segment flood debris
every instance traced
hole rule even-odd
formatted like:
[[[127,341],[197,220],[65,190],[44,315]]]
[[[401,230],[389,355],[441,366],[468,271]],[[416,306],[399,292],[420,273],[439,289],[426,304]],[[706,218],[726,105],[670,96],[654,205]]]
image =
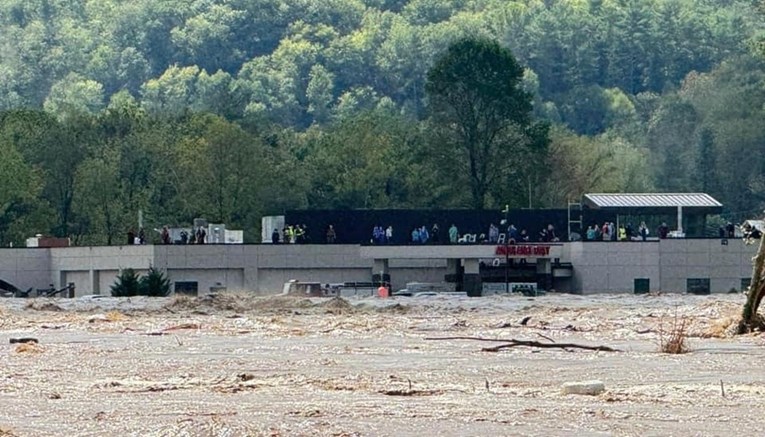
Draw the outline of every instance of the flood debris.
[[[0,437],[16,437],[17,435],[9,428],[4,427],[0,427]]]
[[[201,324],[197,323],[183,323],[183,324],[171,326],[163,329],[162,328],[161,332],[166,332],[180,330],[197,329],[201,329]]]
[[[658,333],[659,347],[660,352],[670,354],[682,354],[690,352],[690,347],[687,340],[688,336],[688,327],[689,323],[688,319],[684,317],[679,317],[676,312],[674,317],[669,325],[665,326],[663,323],[659,325]]]
[[[353,314],[358,310],[345,299],[341,297],[334,297],[329,300],[325,302],[323,302],[322,306],[327,313],[337,315]]]
[[[33,343],[39,343],[39,341],[37,338],[29,337],[23,337],[21,338],[10,338],[9,341],[10,344]]]
[[[542,343],[537,341],[529,340],[490,338],[457,336],[459,337],[429,337],[424,339],[429,341],[442,340],[467,340],[489,342],[500,342],[504,344],[492,347],[483,348],[482,351],[487,352],[496,352],[500,350],[519,346],[526,347],[546,348],[567,349],[578,349],[608,352],[620,352],[620,350],[608,346],[600,345],[595,346],[572,343]],[[547,339],[553,341],[548,336]]]
[[[18,344],[15,350],[17,354],[27,353],[36,354],[41,353],[45,350],[36,343],[33,343],[24,343]]]
[[[64,311],[62,307],[51,301],[46,299],[44,300],[36,299],[29,302],[25,305],[25,309],[40,311],[57,312]]]
[[[603,382],[596,380],[591,381],[573,382],[564,383],[562,386],[562,393],[565,395],[571,394],[578,395],[586,395],[595,396],[605,392],[605,386]]]
[[[110,321],[105,314],[97,314],[90,316],[88,319],[88,323],[104,322],[108,322]]]
[[[389,396],[411,396],[415,397],[424,396],[429,396],[440,395],[445,392],[442,390],[431,390],[393,389],[388,390],[381,390],[379,393]]]

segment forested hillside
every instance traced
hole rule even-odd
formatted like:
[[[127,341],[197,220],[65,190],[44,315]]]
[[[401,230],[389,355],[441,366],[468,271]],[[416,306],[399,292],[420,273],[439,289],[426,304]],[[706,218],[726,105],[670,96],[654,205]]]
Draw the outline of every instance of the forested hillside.
[[[430,97],[425,89],[429,71],[450,45],[465,36],[494,40],[510,50],[524,68],[522,87],[533,96],[533,116],[552,125],[548,147],[536,155],[518,158],[536,165],[508,174],[487,195],[484,207],[560,206],[588,191],[707,191],[726,204],[728,217],[737,221],[762,211],[765,204],[765,73],[762,49],[764,6],[759,0],[521,0],[0,0],[0,213],[0,242],[5,244],[35,233],[71,236],[80,243],[120,242],[141,209],[150,227],[188,223],[197,216],[243,228],[253,241],[261,216],[292,208],[473,207],[463,176],[445,171],[440,140],[432,128]]]

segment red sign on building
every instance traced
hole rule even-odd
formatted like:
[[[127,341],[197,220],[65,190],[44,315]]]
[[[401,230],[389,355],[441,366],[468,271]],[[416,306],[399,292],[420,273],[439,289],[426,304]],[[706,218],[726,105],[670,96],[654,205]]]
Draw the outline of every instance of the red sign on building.
[[[550,246],[540,245],[510,245],[504,246],[497,246],[496,249],[495,254],[499,256],[510,256],[533,257],[546,257],[550,256]]]

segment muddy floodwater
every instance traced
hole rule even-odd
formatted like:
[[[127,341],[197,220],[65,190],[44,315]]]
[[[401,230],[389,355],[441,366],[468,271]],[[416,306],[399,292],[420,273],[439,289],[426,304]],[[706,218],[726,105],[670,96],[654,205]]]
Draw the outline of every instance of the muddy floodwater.
[[[728,338],[726,329],[743,305],[744,295],[695,296],[670,294],[654,296],[583,296],[563,295],[472,298],[436,297],[347,300],[225,295],[203,298],[3,299],[0,307],[0,436],[489,436],[542,435],[548,436],[757,435],[765,430],[765,339],[758,334]],[[562,343],[612,347],[620,353],[567,348],[518,346],[487,353],[482,349],[503,344],[465,339],[431,340],[446,337],[471,337],[528,340],[547,345]],[[681,320],[686,323],[690,353],[679,355],[659,353],[660,338]],[[563,383],[600,380],[606,391],[595,396],[562,394]],[[10,343],[24,337],[37,339],[39,343]]]

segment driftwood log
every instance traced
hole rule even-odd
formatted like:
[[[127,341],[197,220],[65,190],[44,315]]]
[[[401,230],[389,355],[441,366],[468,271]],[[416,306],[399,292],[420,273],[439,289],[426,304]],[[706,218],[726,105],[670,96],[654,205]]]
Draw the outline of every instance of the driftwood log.
[[[607,346],[599,345],[595,346],[572,343],[544,343],[536,341],[527,340],[492,338],[461,336],[455,337],[429,337],[424,339],[429,341],[448,340],[465,340],[489,342],[496,342],[505,343],[500,345],[491,347],[483,348],[482,351],[487,352],[496,352],[500,350],[519,346],[543,348],[570,349],[578,349],[609,352],[620,352],[620,350]]]

